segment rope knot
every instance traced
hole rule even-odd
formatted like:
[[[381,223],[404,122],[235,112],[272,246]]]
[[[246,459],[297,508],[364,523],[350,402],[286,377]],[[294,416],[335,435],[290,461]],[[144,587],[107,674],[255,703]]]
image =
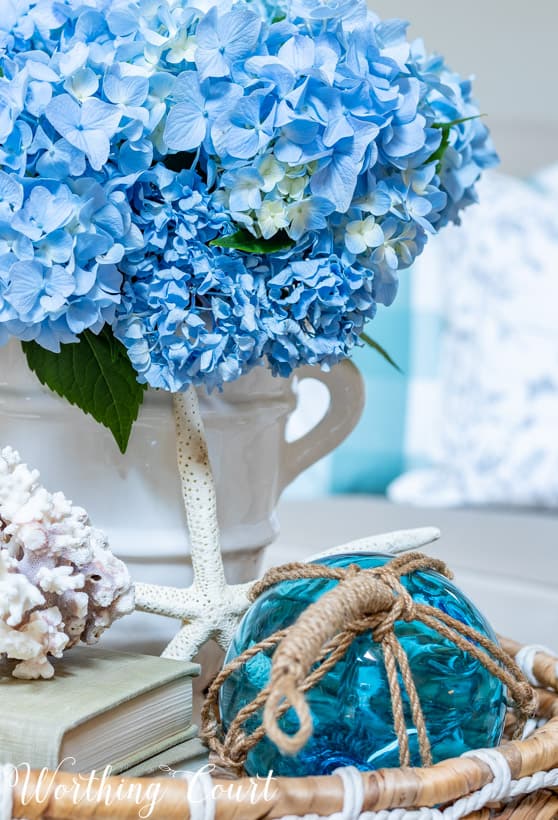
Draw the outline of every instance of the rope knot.
[[[373,629],[373,636],[375,641],[380,644],[385,640],[386,636],[393,632],[396,621],[402,621],[411,622],[416,620],[417,614],[415,603],[412,597],[408,591],[403,585],[399,577],[388,570],[382,569],[377,572],[377,577],[391,590],[393,598],[388,609],[382,615],[381,621]]]

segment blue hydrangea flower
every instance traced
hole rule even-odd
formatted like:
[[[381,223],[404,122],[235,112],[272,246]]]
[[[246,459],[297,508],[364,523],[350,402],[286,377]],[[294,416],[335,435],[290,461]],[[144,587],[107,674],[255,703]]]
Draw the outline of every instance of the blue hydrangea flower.
[[[161,166],[141,176],[133,188],[134,204],[147,245],[121,263],[126,271],[123,304],[119,307],[115,333],[125,345],[142,381],[167,390],[178,391],[184,383],[204,384],[210,388],[237,377],[266,357],[275,373],[286,375],[303,362],[334,364],[356,344],[364,322],[375,314],[375,284],[370,271],[349,266],[336,257],[297,260],[285,265],[280,259],[270,260],[212,248],[209,242],[230,226],[227,215],[214,201],[203,182],[192,172],[173,173]]]
[[[68,143],[84,153],[94,171],[99,171],[108,159],[110,151],[110,141],[116,132],[122,116],[121,111],[116,107],[94,97],[88,97],[80,104],[67,94],[61,94],[50,101],[46,109],[46,117],[48,121],[55,129]]]
[[[451,72],[441,58],[427,54],[422,44],[409,42],[404,21],[380,21],[361,0],[190,0],[180,4],[168,0],[8,0],[0,24],[0,344],[10,336],[34,340],[52,350],[77,340],[85,329],[98,332],[108,323],[125,345],[140,380],[168,390],[183,390],[191,383],[218,386],[265,360],[281,376],[303,363],[331,365],[348,354],[379,303],[389,305],[396,296],[399,273],[411,264],[430,238],[475,200],[475,182],[497,160],[468,82]],[[220,248],[214,240],[238,233],[278,249],[267,254]]]
[[[235,64],[254,53],[258,46],[262,24],[260,17],[254,12],[241,4],[237,4],[233,9],[222,14],[218,6],[214,5],[200,21],[196,30],[196,38],[197,46],[194,59],[202,80],[208,77],[229,77]]]
[[[270,338],[265,351],[274,371],[281,375],[289,375],[295,367],[303,363],[312,364],[333,365],[346,356],[357,343],[365,322],[374,316],[376,309],[374,277],[368,272],[345,264],[335,255],[291,262],[268,281],[270,316],[264,318],[264,325],[268,330]]]
[[[160,165],[141,175],[131,191],[135,217],[145,243],[121,263],[126,276],[122,302],[115,327],[116,336],[125,344],[141,380],[166,390],[179,391],[185,383],[203,383],[213,386],[236,377],[259,360],[265,339],[262,329],[255,326],[253,317],[257,309],[258,292],[241,256],[210,247],[209,242],[231,227],[228,216],[198,176],[192,171],[173,172]]]
[[[49,350],[59,351],[60,344],[75,341],[84,329],[101,330],[104,324],[114,320],[116,306],[120,301],[122,277],[116,265],[123,256],[132,221],[123,219],[117,206],[95,181],[85,179],[70,186],[52,181],[25,180],[23,185],[0,171],[0,260],[3,273],[0,282],[0,296],[3,306],[0,323],[4,322],[9,332],[26,340],[34,339]]]

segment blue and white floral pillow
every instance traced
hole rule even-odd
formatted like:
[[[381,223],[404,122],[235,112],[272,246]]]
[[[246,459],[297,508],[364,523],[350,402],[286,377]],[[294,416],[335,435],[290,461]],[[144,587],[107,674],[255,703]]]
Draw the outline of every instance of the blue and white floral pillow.
[[[480,204],[464,215],[462,227],[438,236],[428,257],[429,273],[440,281],[446,320],[440,353],[440,407],[409,407],[408,418],[412,426],[419,411],[427,420],[432,412],[431,467],[410,471],[392,484],[388,493],[393,500],[424,505],[509,504],[558,508],[558,166],[538,176],[533,185],[499,174],[488,174],[479,187]]]

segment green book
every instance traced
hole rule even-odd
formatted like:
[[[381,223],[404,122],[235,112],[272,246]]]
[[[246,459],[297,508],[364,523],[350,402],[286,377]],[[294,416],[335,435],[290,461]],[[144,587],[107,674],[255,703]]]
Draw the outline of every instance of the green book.
[[[195,664],[150,656],[83,647],[72,649],[59,661],[55,661],[56,675],[52,680],[22,681],[10,677],[7,668],[0,669],[0,763],[27,764],[36,769],[59,767],[63,771],[86,772],[112,766],[112,773],[117,774],[161,753],[191,738],[196,729],[192,725],[192,678],[200,672]]]
[[[197,727],[193,727],[192,738],[173,747],[126,770],[122,773],[129,777],[159,776],[164,777],[174,772],[178,774],[185,772],[194,772],[207,764],[208,760],[208,750],[203,744],[200,739],[194,736],[197,731]]]

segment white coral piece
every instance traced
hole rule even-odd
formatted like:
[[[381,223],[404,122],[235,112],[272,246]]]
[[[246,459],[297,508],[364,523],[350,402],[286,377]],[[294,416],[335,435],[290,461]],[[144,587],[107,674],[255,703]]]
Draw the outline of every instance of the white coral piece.
[[[51,494],[40,485],[40,474],[22,463],[18,453],[9,447],[0,451],[0,655],[19,662],[12,671],[15,677],[30,679],[53,677],[54,670],[48,656],[61,657],[64,651],[81,641],[91,645],[117,619],[131,612],[134,607],[133,586],[126,566],[110,552],[105,535],[91,526],[87,513],[67,500],[62,493]]]

